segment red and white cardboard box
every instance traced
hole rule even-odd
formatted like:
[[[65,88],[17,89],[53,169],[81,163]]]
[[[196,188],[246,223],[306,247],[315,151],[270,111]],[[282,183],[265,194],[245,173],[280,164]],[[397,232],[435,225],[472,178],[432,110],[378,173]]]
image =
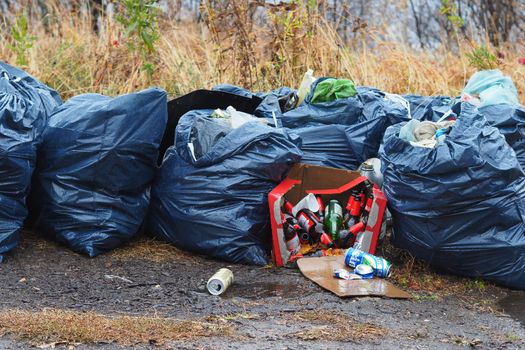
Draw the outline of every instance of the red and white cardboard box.
[[[284,199],[288,200],[294,205],[302,198],[310,193],[320,195],[325,199],[336,199],[341,203],[346,205],[352,189],[365,181],[366,177],[360,175],[359,172],[311,165],[303,164],[296,164],[290,171],[288,175],[269,195],[269,205],[271,221],[273,246],[272,254],[275,265],[291,267],[296,265],[290,260],[291,255],[286,246],[283,229],[284,216],[281,210]],[[386,196],[374,185],[374,198],[365,229],[362,244],[362,249],[374,255],[377,243],[382,228],[383,218],[386,207]]]

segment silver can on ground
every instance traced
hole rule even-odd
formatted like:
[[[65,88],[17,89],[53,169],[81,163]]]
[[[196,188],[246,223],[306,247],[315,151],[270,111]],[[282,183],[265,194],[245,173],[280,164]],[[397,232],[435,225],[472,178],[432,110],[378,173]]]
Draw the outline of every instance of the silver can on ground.
[[[226,268],[221,268],[208,280],[207,284],[207,288],[210,294],[215,295],[219,295],[223,294],[234,281],[234,277],[232,271]]]

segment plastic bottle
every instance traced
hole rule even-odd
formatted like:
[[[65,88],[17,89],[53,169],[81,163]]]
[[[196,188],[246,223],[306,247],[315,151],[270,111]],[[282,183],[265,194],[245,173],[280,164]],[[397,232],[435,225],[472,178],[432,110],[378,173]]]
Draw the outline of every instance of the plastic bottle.
[[[304,75],[299,87],[298,92],[298,99],[296,107],[297,106],[298,106],[303,102],[305,98],[311,90],[311,86],[315,79],[313,76],[313,70],[309,69],[308,69],[306,73]]]
[[[381,161],[377,158],[370,158],[364,162],[360,165],[359,169],[358,169],[361,175],[367,177],[371,182],[375,184],[381,189],[383,182],[383,175],[381,172]]]

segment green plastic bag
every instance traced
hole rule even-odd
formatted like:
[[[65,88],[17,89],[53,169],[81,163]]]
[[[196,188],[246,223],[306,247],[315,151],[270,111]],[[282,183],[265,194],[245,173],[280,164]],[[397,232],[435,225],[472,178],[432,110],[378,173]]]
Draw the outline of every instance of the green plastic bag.
[[[318,103],[335,101],[336,100],[355,96],[357,93],[354,83],[348,79],[342,79],[328,78],[318,83],[316,87],[311,100],[310,103]]]

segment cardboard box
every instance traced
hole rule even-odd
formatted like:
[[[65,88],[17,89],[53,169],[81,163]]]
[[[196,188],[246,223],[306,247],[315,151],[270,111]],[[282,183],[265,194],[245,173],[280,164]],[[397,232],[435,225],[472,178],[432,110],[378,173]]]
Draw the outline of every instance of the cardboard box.
[[[311,193],[322,196],[326,203],[328,199],[337,199],[341,204],[344,210],[352,189],[363,184],[367,177],[360,176],[360,172],[302,164],[297,164],[290,171],[286,179],[281,182],[269,195],[269,205],[271,221],[273,247],[272,252],[273,260],[277,266],[295,266],[291,253],[287,250],[283,230],[284,215],[281,210],[284,199],[288,200],[294,205],[305,196]],[[365,251],[374,254],[383,223],[383,216],[386,206],[386,199],[384,195],[375,185],[373,191],[374,198],[364,233],[363,246]]]

